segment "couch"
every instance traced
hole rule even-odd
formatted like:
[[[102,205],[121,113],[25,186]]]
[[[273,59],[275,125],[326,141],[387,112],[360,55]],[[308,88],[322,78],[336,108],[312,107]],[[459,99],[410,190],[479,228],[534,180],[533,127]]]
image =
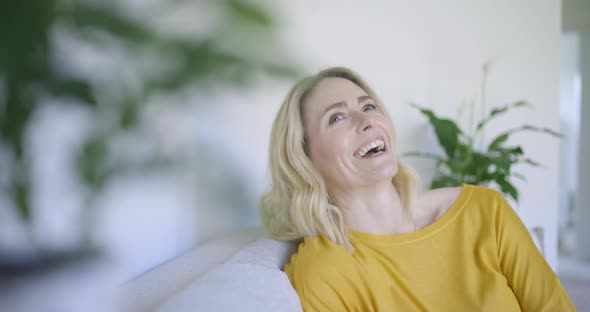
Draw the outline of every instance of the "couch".
[[[299,298],[282,268],[296,250],[299,242],[283,242],[268,238],[261,229],[240,230],[235,233],[208,241],[181,255],[124,284],[121,299],[121,311],[295,311],[302,311]]]
[[[241,231],[205,242],[186,253],[177,257],[126,283],[123,288],[121,300],[122,311],[160,311],[164,312],[183,311],[280,311],[289,312],[302,310],[298,296],[282,269],[296,250],[299,242],[284,242],[271,239],[265,235],[261,229],[256,228]],[[544,249],[542,228],[534,227],[529,229],[533,239],[543,254]]]

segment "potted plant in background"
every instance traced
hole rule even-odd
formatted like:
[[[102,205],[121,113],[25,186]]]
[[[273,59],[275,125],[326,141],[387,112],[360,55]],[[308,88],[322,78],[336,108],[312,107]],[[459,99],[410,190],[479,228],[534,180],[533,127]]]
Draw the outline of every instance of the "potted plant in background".
[[[513,170],[514,165],[525,164],[536,167],[543,167],[540,163],[526,156],[522,147],[518,145],[509,145],[507,141],[512,134],[524,131],[536,132],[549,135],[558,138],[562,138],[562,134],[548,128],[526,124],[511,128],[502,132],[494,138],[485,146],[485,140],[484,131],[489,122],[513,109],[532,107],[530,103],[521,100],[495,108],[488,112],[486,108],[485,95],[486,80],[489,67],[489,62],[483,65],[483,74],[480,107],[482,116],[473,130],[474,101],[471,102],[471,126],[469,131],[462,130],[455,121],[437,116],[433,111],[413,103],[410,104],[421,112],[428,120],[434,131],[439,144],[444,151],[442,155],[424,152],[413,151],[402,154],[402,157],[420,157],[435,160],[435,174],[430,184],[430,189],[445,187],[459,186],[465,183],[493,187],[495,183],[508,200],[518,204],[519,198],[519,192],[513,183],[513,179],[527,180],[523,175]],[[543,252],[542,240],[543,240],[542,228],[532,228],[533,236],[539,249]],[[479,142],[478,147],[475,142]]]
[[[561,134],[548,128],[535,126],[526,124],[508,129],[492,139],[487,146],[482,145],[485,141],[484,131],[489,122],[513,109],[533,106],[525,101],[518,101],[493,109],[487,114],[485,104],[485,85],[489,64],[484,64],[483,69],[482,98],[481,105],[482,118],[478,121],[474,131],[464,131],[451,119],[438,117],[433,111],[413,103],[410,104],[417,109],[427,118],[435,133],[439,144],[445,150],[443,155],[414,151],[404,153],[401,157],[420,157],[435,160],[435,175],[430,184],[430,190],[443,187],[459,186],[464,183],[489,186],[493,183],[497,184],[501,192],[518,203],[519,197],[519,192],[512,182],[513,178],[526,181],[525,176],[512,170],[515,164],[526,164],[536,167],[543,167],[540,163],[526,156],[521,146],[510,146],[507,142],[511,135],[518,132],[527,131],[542,133],[558,138],[562,138]],[[471,106],[472,117],[474,109],[472,101]],[[479,147],[475,145],[476,141],[480,142]]]

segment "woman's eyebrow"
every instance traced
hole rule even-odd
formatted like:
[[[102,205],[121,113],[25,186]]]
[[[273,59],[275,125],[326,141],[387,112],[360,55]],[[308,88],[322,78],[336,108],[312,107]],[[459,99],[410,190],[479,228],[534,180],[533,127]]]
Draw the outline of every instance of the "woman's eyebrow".
[[[322,118],[328,111],[329,111],[337,107],[347,106],[345,101],[339,101],[341,102],[334,103],[328,106],[321,115]],[[368,100],[372,100],[372,98],[371,97],[367,95],[362,95],[364,96],[359,96],[357,100],[359,102],[357,103],[362,103],[364,101]]]
[[[346,106],[346,105],[345,101],[340,101],[342,102],[339,102],[329,105],[324,111],[321,115],[322,117],[329,111],[337,107],[341,107]]]
[[[362,95],[364,96],[360,96],[358,99],[359,104],[360,103],[367,100],[372,100],[372,98],[368,95]]]

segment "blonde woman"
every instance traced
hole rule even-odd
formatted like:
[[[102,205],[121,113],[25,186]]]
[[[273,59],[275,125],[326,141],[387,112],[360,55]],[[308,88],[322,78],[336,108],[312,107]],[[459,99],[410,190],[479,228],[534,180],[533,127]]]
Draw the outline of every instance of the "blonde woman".
[[[301,241],[298,249],[284,269],[298,294],[305,311],[570,311],[575,310],[558,279],[536,247],[523,224],[500,193],[488,188],[469,184],[419,193],[420,182],[413,170],[399,161],[395,127],[379,98],[359,76],[347,68],[329,68],[298,82],[289,92],[274,121],[270,143],[270,163],[273,188],[261,199],[261,213],[265,227],[276,239]]]

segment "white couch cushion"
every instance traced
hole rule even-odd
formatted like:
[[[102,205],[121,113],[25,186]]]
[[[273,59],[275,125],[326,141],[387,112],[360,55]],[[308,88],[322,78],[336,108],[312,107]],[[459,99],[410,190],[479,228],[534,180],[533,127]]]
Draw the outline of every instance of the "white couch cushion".
[[[266,267],[271,269],[282,270],[285,264],[289,261],[291,256],[298,249],[299,242],[287,242],[275,240],[267,237],[263,237],[248,245],[243,248],[227,261],[227,263],[236,263],[253,264]]]
[[[165,263],[160,265],[123,285],[120,301],[120,307],[122,311],[136,312],[143,311],[150,311],[165,302],[172,296],[181,291],[208,271],[217,265],[224,262],[247,244],[259,239],[264,233],[260,228],[241,230],[237,232],[205,242],[185,253]]]
[[[281,270],[298,246],[297,242],[289,243],[263,238],[245,247],[227,262],[217,266],[182,291],[173,296],[160,307],[159,311],[165,312],[178,311],[297,311],[302,311],[299,298],[285,273]]]

